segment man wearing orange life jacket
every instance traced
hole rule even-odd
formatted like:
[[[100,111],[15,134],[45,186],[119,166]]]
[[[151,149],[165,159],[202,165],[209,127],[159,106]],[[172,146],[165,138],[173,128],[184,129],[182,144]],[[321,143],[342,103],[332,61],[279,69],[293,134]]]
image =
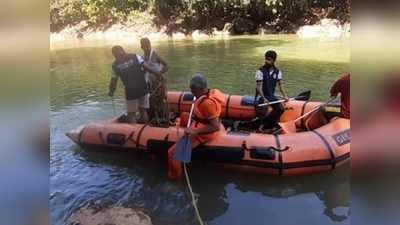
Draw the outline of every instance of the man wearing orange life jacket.
[[[201,144],[208,142],[217,138],[224,129],[223,125],[221,124],[220,117],[222,109],[222,104],[225,99],[223,93],[216,89],[207,89],[207,80],[202,74],[195,74],[190,83],[190,87],[191,91],[196,98],[197,99],[194,106],[193,115],[193,121],[190,128],[186,128],[185,133],[190,136],[192,143],[192,150]],[[182,171],[181,162],[172,159],[176,149],[175,145],[168,150],[168,176],[171,178],[176,179],[181,177]],[[181,113],[181,126],[184,126],[190,119],[188,117],[188,113]]]

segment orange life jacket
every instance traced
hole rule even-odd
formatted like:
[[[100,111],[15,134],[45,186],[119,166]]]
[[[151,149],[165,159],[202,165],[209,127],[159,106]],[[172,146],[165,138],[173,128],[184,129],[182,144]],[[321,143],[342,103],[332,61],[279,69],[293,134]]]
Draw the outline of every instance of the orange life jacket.
[[[194,120],[199,123],[207,124],[209,123],[209,119],[217,118],[219,118],[221,114],[222,110],[222,105],[224,104],[225,98],[224,94],[220,91],[217,89],[210,89],[206,95],[203,95],[196,100],[193,113],[194,113]],[[205,104],[205,100],[211,101],[215,104]],[[212,118],[208,115],[211,111],[213,113]],[[203,107],[213,107],[208,109]]]

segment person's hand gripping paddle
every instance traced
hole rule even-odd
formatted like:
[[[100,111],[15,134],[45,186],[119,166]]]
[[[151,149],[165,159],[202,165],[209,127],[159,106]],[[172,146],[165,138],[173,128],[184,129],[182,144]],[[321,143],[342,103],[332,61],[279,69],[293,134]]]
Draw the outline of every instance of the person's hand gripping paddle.
[[[191,160],[192,145],[191,140],[189,135],[186,134],[177,142],[176,149],[175,153],[173,157],[174,160],[180,161],[184,163],[189,163]],[[193,98],[193,103],[192,103],[187,124],[187,128],[189,128],[191,126],[193,110],[194,110],[194,106],[196,99],[195,95]]]

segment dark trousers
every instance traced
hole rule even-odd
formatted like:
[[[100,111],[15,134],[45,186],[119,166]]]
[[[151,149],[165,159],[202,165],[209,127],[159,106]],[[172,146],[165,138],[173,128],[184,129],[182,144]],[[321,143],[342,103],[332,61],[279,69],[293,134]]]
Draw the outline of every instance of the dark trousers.
[[[277,103],[277,104],[270,105],[273,109],[271,113],[266,117],[263,120],[264,128],[269,129],[273,128],[273,127],[277,126],[277,122],[278,123],[281,116],[284,112],[284,108],[282,104],[281,103]]]

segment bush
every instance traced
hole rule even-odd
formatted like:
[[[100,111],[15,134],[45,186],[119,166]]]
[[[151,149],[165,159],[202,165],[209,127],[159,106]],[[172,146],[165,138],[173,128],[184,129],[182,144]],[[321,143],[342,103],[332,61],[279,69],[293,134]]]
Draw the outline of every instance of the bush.
[[[51,31],[57,31],[69,25],[75,25],[83,20],[87,20],[89,26],[96,27],[106,26],[119,21],[126,21],[127,17],[133,12],[141,12],[145,10],[149,7],[148,1],[144,0],[50,0],[50,25]]]
[[[51,31],[57,31],[69,25],[74,25],[87,18],[82,11],[82,0],[50,0],[50,27]]]
[[[91,27],[106,27],[118,22],[124,22],[128,23],[135,22],[138,18],[142,21],[147,21],[142,12],[150,12],[154,17],[153,24],[159,27],[164,25],[173,26],[177,29],[189,32],[196,29],[210,30],[214,27],[222,28],[224,23],[236,21],[240,25],[244,20],[247,24],[251,24],[249,32],[254,32],[257,28],[266,24],[275,24],[279,21],[283,24],[294,24],[300,26],[315,20],[322,15],[315,15],[315,9],[323,9],[330,12],[323,16],[337,17],[343,22],[349,19],[349,0],[316,0],[314,1],[306,0],[194,0],[50,0],[50,21],[51,31],[56,31],[70,25],[74,25],[85,19]],[[243,29],[238,29],[241,33]]]

